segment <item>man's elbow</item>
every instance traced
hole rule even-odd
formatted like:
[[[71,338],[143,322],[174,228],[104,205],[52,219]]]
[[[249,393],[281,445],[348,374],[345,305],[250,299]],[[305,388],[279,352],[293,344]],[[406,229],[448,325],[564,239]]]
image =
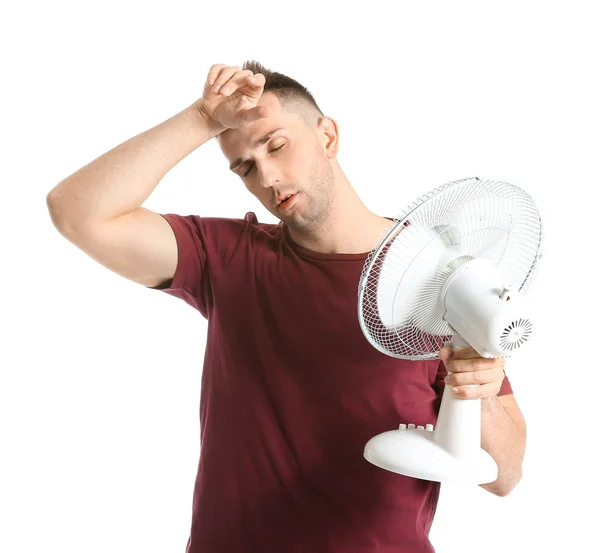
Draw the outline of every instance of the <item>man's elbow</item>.
[[[504,487],[498,488],[498,490],[494,492],[497,496],[501,497],[505,497],[509,495],[516,486],[516,483],[514,486],[510,487]]]
[[[480,486],[497,496],[502,497],[506,497],[513,491],[520,481],[522,477],[522,471],[518,471],[520,472],[512,477],[509,481],[499,482],[495,482],[488,484],[484,484]]]

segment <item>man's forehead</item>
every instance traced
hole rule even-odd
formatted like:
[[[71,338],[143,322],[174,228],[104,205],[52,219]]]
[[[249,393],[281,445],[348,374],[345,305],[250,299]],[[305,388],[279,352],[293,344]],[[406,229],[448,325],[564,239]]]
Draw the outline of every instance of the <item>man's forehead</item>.
[[[258,120],[250,126],[238,129],[227,129],[219,135],[219,143],[224,153],[229,159],[239,156],[244,155],[246,151],[252,151],[262,145],[274,134],[279,131],[284,132],[288,131],[293,132],[296,122],[294,118],[295,113],[290,113],[277,109],[267,117]]]
[[[290,122],[279,116],[271,116],[257,121],[248,127],[237,129],[228,129],[222,132],[219,136],[220,142],[228,146],[241,145],[252,147],[260,137],[278,128],[288,129],[290,126]]]

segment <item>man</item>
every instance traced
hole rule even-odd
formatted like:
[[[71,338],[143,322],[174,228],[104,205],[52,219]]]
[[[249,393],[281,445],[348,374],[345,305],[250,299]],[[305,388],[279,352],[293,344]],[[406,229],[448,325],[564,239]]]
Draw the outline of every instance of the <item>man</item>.
[[[482,446],[493,455],[500,469],[497,481],[482,487],[498,495],[506,495],[520,480],[526,427],[500,360],[481,359],[473,350],[463,350],[450,361],[446,347],[434,361],[404,361],[384,355],[370,345],[360,331],[356,310],[357,286],[364,261],[392,221],[370,212],[357,195],[336,160],[339,143],[338,124],[321,112],[311,94],[300,83],[251,61],[242,67],[217,64],[209,71],[202,98],[172,118],[114,148],[57,185],[46,199],[55,225],[66,238],[108,268],[136,282],[183,299],[209,320],[200,404],[201,448],[188,553],[334,553],[433,552],[428,536],[439,496],[439,484],[392,473],[375,467],[363,458],[363,447],[370,438],[407,420],[419,425],[436,422],[448,362],[453,373],[448,382],[460,397],[482,397]],[[253,213],[234,219],[155,213],[140,207],[166,173],[185,156],[215,136],[231,168],[280,223],[260,224]]]

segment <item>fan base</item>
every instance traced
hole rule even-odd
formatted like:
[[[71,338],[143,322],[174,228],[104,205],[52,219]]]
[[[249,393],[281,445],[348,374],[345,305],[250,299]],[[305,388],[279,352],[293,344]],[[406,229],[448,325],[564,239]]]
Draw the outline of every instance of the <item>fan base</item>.
[[[418,428],[387,431],[374,437],[365,446],[364,455],[365,459],[378,467],[403,475],[431,481],[468,485],[490,483],[497,479],[497,466],[493,458],[483,448],[475,448],[470,456],[463,456],[458,459],[435,442],[435,432]]]

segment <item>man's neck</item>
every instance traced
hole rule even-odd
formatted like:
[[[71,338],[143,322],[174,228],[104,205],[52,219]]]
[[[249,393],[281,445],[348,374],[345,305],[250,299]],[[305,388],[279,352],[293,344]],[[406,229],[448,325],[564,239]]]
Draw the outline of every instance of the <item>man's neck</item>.
[[[338,206],[333,210],[328,218],[319,228],[305,232],[300,232],[288,227],[292,239],[301,246],[314,251],[325,253],[341,253],[352,254],[370,252],[377,244],[378,240],[382,238],[386,229],[391,227],[392,221],[379,216],[371,212],[357,198],[358,202],[344,207]]]

